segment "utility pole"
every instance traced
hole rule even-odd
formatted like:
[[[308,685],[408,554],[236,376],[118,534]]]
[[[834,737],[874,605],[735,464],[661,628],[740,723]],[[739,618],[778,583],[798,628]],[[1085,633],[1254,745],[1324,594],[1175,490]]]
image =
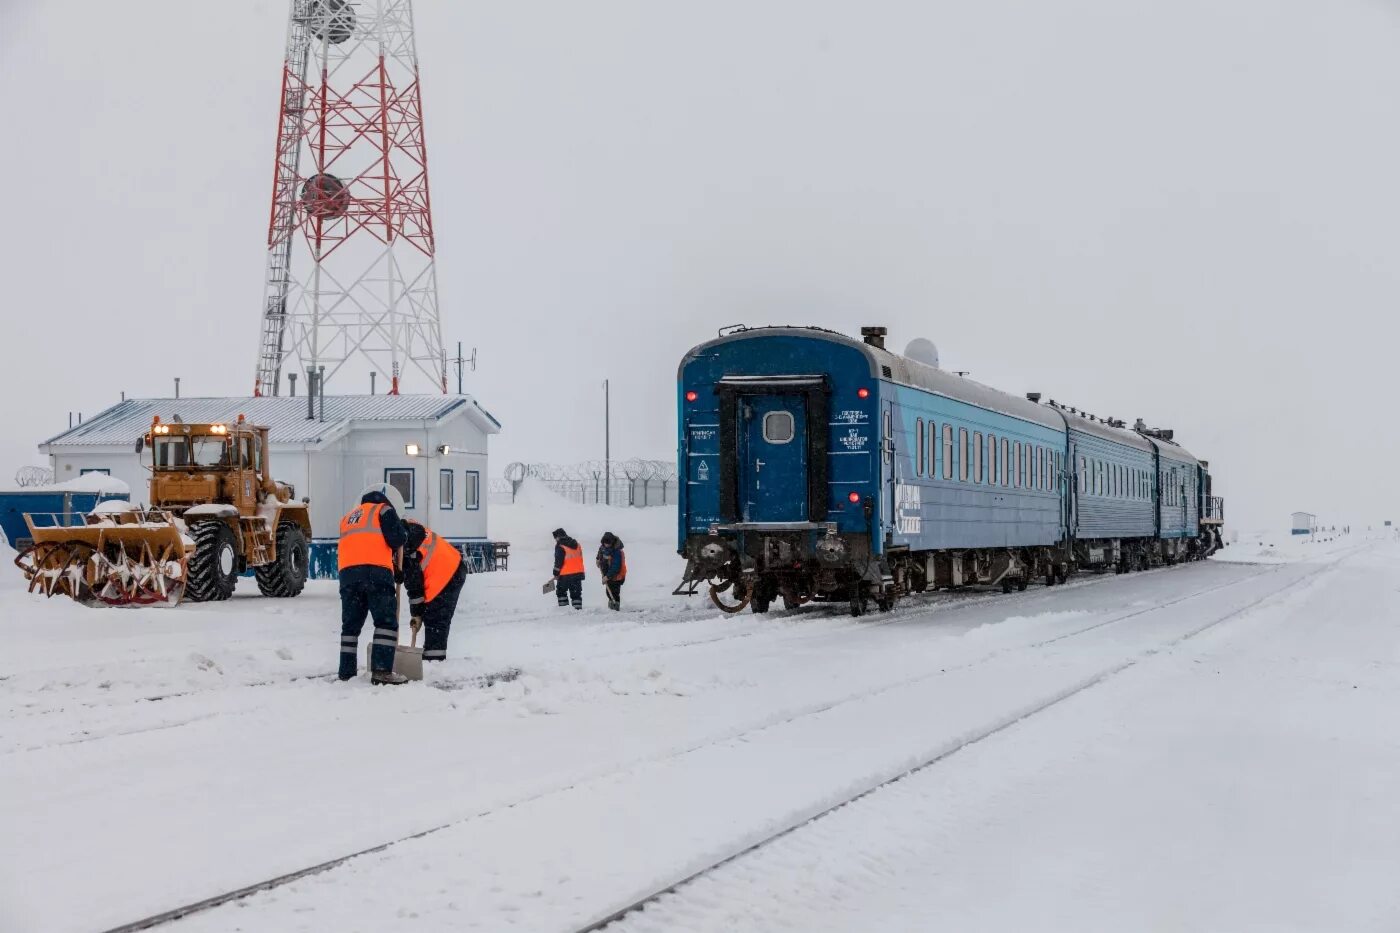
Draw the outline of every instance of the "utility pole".
[[[605,483],[604,487],[605,495],[605,504],[610,505],[611,478],[610,455],[610,389],[609,380],[605,379],[603,384],[605,397]]]

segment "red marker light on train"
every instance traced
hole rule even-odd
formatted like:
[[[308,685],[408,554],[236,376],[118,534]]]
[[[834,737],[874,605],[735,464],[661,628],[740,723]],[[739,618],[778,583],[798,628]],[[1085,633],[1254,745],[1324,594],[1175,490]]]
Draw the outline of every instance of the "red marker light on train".
[[[860,500],[860,496],[858,492],[851,492],[848,497],[849,501],[852,503],[858,503]]]
[[[697,392],[692,390],[685,393],[685,398],[687,402],[693,402],[697,400],[698,396]]]
[[[862,399],[868,398],[870,393],[868,388],[860,388],[857,393],[858,397]]]

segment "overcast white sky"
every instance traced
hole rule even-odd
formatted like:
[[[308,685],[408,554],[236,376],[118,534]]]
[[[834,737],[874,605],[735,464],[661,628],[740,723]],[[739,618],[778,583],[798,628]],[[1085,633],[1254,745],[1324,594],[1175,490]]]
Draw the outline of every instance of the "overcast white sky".
[[[613,379],[617,455],[674,455],[674,373],[681,354],[728,323],[812,323],[855,334],[861,324],[887,324],[895,350],[917,335],[937,341],[946,366],[1012,392],[1035,390],[1096,412],[1166,426],[1213,467],[1237,527],[1279,526],[1293,508],[1361,522],[1399,514],[1393,476],[1400,445],[1390,419],[1400,286],[1400,4],[1378,0],[754,0],[491,3],[423,0],[416,3],[445,338],[479,348],[482,364],[467,386],[507,427],[493,449],[494,473],[514,458],[565,461],[601,457],[601,379]],[[186,394],[244,394],[253,376],[286,2],[0,0],[0,303],[5,327],[0,477],[37,458],[32,445],[66,426],[68,410],[94,413],[126,393],[166,395],[179,374]]]

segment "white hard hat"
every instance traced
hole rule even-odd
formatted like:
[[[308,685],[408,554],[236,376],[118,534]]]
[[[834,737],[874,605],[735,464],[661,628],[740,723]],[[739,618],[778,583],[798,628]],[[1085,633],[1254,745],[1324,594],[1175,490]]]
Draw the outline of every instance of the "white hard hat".
[[[396,512],[402,514],[406,508],[402,495],[396,487],[387,483],[373,484],[365,489],[362,496],[372,493],[380,493],[384,495]]]

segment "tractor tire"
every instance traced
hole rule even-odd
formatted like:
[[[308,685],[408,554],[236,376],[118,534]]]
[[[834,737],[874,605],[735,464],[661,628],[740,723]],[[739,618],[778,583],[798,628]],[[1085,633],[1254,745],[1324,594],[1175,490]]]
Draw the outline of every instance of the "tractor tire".
[[[298,596],[304,588],[308,573],[308,544],[300,527],[292,522],[282,522],[277,529],[276,542],[277,559],[271,563],[255,568],[255,576],[259,590],[264,597],[287,598]]]
[[[227,600],[233,594],[238,578],[238,547],[236,535],[225,523],[217,521],[205,521],[192,526],[189,530],[195,544],[194,555],[187,561],[187,579],[185,597],[198,602]]]

